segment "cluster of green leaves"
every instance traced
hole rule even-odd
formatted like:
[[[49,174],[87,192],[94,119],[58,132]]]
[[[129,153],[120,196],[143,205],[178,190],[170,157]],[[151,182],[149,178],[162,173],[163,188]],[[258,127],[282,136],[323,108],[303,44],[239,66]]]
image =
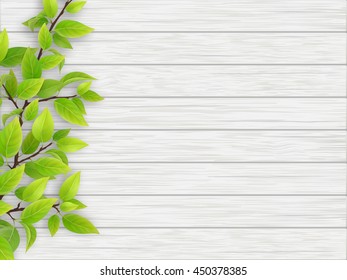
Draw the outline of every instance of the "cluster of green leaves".
[[[5,29],[0,34],[0,70],[5,72],[0,77],[1,88],[0,93],[0,107],[5,101],[12,106],[14,110],[2,115],[3,128],[0,132],[0,259],[13,259],[20,242],[20,236],[18,230],[22,228],[26,235],[26,251],[34,244],[37,234],[34,225],[47,217],[47,224],[52,237],[56,234],[62,223],[67,230],[80,234],[99,233],[90,221],[74,212],[87,207],[82,202],[76,199],[80,184],[80,172],[71,173],[67,154],[76,152],[87,146],[86,142],[74,137],[69,137],[70,129],[55,130],[54,120],[51,113],[49,104],[54,103],[54,109],[61,118],[68,123],[80,126],[87,126],[85,102],[97,102],[104,99],[91,89],[93,77],[83,72],[72,72],[65,75],[59,80],[46,78],[45,71],[55,69],[61,71],[64,66],[65,56],[57,49],[61,48],[72,49],[70,38],[78,38],[89,34],[93,29],[79,22],[71,20],[60,20],[64,13],[78,13],[87,2],[67,0],[59,13],[58,0],[43,0],[43,11],[23,24],[38,34],[38,48],[20,47],[10,47],[8,34]],[[65,96],[60,95],[63,90],[73,85],[77,83],[75,95]],[[55,198],[52,185],[57,177],[63,177]],[[51,194],[46,196],[46,189]]]

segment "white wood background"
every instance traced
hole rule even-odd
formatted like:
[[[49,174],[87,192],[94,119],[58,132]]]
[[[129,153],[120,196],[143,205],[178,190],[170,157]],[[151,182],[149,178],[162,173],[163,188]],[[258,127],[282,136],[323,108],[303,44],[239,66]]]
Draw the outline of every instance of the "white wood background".
[[[98,77],[95,87],[106,98],[104,102],[89,106],[89,127],[72,132],[91,144],[87,149],[71,157],[72,167],[83,172],[80,198],[90,206],[83,212],[100,228],[101,236],[77,236],[62,230],[52,241],[44,223],[39,224],[39,236],[36,246],[26,255],[22,250],[16,257],[24,259],[189,259],[346,259],[346,0],[97,0],[89,2],[83,14],[66,17],[78,19],[96,28],[95,34],[73,42],[75,50],[67,53],[67,64],[64,72],[81,70]],[[12,45],[32,46],[37,39],[19,24],[39,11],[40,0],[0,0],[0,25],[9,31]],[[56,127],[62,127],[64,122],[58,121]]]

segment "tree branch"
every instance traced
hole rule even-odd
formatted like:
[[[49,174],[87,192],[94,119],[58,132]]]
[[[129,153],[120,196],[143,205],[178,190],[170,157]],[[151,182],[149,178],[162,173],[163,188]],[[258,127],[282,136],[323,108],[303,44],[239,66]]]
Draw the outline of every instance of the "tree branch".
[[[56,99],[60,99],[64,98],[69,99],[77,97],[77,95],[72,95],[74,96],[54,96],[49,98],[41,99],[40,98],[39,102],[44,102]]]
[[[17,208],[15,208],[7,212],[7,214],[11,214],[11,213],[24,211],[25,208],[23,207],[21,208],[17,206]]]
[[[64,13],[67,7],[73,0],[68,0],[65,4],[61,11],[57,17],[52,23],[49,29],[50,32],[53,31],[54,28],[57,23]],[[40,60],[43,54],[43,49],[41,48],[38,55],[38,60]]]
[[[19,109],[19,107],[15,100],[14,100],[8,91],[5,85],[3,84],[2,86],[4,89],[7,95],[9,100],[13,103],[16,108]]]
[[[30,156],[27,157],[21,160],[18,160],[16,165],[13,166],[12,169],[16,167],[20,164],[35,157],[40,154],[40,153],[48,148],[52,145],[54,144],[52,142],[48,144],[47,145],[42,147],[35,153]]]
[[[11,213],[20,212],[24,211],[25,209],[25,207],[20,207],[21,205],[21,203],[18,203],[17,207],[12,209],[13,210],[9,210],[6,214],[10,216],[12,220],[16,220],[15,219],[11,214]],[[56,204],[55,204],[51,207],[54,208],[59,214],[60,212],[60,211],[58,207],[60,204],[58,203]]]

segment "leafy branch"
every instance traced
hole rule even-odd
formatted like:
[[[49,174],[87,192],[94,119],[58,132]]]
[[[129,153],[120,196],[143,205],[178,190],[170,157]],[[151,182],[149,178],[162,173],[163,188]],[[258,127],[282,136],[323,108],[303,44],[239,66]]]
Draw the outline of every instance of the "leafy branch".
[[[104,99],[91,89],[93,77],[83,72],[72,72],[65,75],[59,80],[43,78],[43,72],[49,70],[58,68],[60,72],[65,65],[65,57],[57,48],[72,49],[70,39],[78,38],[89,34],[93,29],[79,22],[71,20],[61,20],[64,12],[77,13],[86,5],[85,1],[67,0],[58,14],[58,0],[43,0],[43,10],[23,24],[33,31],[37,30],[39,48],[10,47],[9,38],[5,29],[0,34],[0,67],[9,68],[10,72],[0,77],[0,91],[4,91],[3,97],[0,101],[0,107],[4,100],[11,104],[13,111],[2,115],[3,128],[0,133],[0,167],[4,167],[0,170],[0,259],[14,259],[14,253],[19,245],[20,238],[18,227],[25,230],[27,241],[27,250],[33,245],[36,239],[36,223],[48,216],[48,228],[52,236],[56,234],[62,223],[65,228],[75,233],[82,234],[99,233],[90,221],[74,212],[87,207],[83,203],[75,198],[78,193],[80,185],[80,172],[71,173],[67,154],[76,152],[88,146],[85,142],[77,138],[69,137],[70,129],[56,130],[50,109],[42,106],[52,103],[56,112],[64,122],[79,126],[87,126],[85,102],[97,102]],[[54,179],[61,176],[65,177],[55,198],[46,198],[45,194],[48,184],[54,183]],[[76,83],[76,94],[69,96],[59,95],[64,88]],[[6,196],[13,193],[18,200],[14,206],[6,202]],[[21,77],[17,77],[14,68],[21,70]],[[27,132],[27,126],[32,128]],[[10,219],[12,224],[4,219]],[[51,213],[52,208],[56,213]]]
[[[49,27],[49,32],[52,32],[54,28],[59,20],[63,15],[65,11],[68,6],[73,0],[68,0],[65,4],[61,11],[54,21],[51,24],[50,29]],[[38,56],[38,60],[40,60],[43,54],[43,49],[41,46]]]

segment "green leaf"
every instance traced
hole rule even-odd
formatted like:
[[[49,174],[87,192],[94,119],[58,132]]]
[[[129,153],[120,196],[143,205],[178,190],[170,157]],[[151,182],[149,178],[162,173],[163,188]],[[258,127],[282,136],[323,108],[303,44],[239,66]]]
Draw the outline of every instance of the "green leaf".
[[[55,100],[54,105],[56,112],[66,121],[72,124],[74,124],[82,126],[88,126],[88,125],[83,116],[83,115],[80,110],[74,102],[70,100],[63,98]]]
[[[44,11],[46,15],[50,18],[54,18],[56,15],[58,11],[58,4],[57,0],[43,0]]]
[[[23,222],[21,222],[21,223],[25,230],[26,234],[26,251],[28,251],[32,246],[35,242],[36,241],[37,233],[35,228],[32,224]]]
[[[0,155],[0,167],[4,165],[4,160]]]
[[[35,179],[38,179],[44,177],[48,177],[55,176],[61,174],[65,174],[69,172],[70,168],[60,160],[53,158],[45,157],[39,159],[35,161],[28,162],[25,167],[25,173],[29,176]]]
[[[66,153],[72,153],[80,150],[88,146],[88,144],[81,140],[77,138],[68,137],[64,137],[66,138],[63,138],[58,141],[57,142],[57,147],[62,151]]]
[[[55,49],[51,48],[49,51],[54,54],[58,56],[63,57],[63,58],[59,64],[59,71],[61,71],[65,64],[65,56],[63,56],[60,52]]]
[[[98,230],[95,227],[90,221],[85,218],[75,214],[67,214],[63,216],[63,223],[66,229],[67,229],[72,232],[80,234],[99,234]]]
[[[68,159],[65,153],[59,150],[53,149],[50,150],[45,153],[48,154],[54,157],[55,158],[60,160],[67,165],[68,165]]]
[[[72,199],[68,201],[65,202],[69,202],[74,204],[78,206],[76,209],[77,210],[83,209],[87,207],[87,206],[80,201],[76,199]]]
[[[23,154],[32,154],[38,149],[40,142],[37,140],[36,140],[31,131],[30,131],[25,138],[22,145],[22,150]]]
[[[13,67],[17,66],[22,63],[22,60],[27,49],[28,48],[20,47],[15,47],[13,48],[9,48],[6,56],[4,60],[1,61],[0,66],[7,67]]]
[[[60,225],[60,219],[58,215],[54,215],[50,217],[48,221],[48,227],[52,237],[56,234],[59,229]]]
[[[11,97],[15,97],[17,93],[18,84],[17,79],[13,70],[10,70],[10,71],[7,77],[5,84],[5,86],[7,90]]]
[[[80,84],[77,89],[78,94],[81,95],[85,94],[90,88],[92,84],[92,82],[86,82],[81,84]]]
[[[12,248],[13,252],[17,249],[20,243],[20,237],[17,229],[9,223],[5,221],[1,220],[0,221],[0,236],[4,238],[8,241]]]
[[[53,40],[56,45],[62,48],[70,49],[74,49],[73,48],[71,44],[67,38],[63,37],[56,33],[53,36]]]
[[[23,193],[26,187],[18,187],[20,188],[16,189],[15,193],[16,197],[20,199],[21,200],[23,200]]]
[[[49,198],[51,199],[42,199],[34,202],[28,206],[24,209],[21,215],[21,220],[26,223],[29,224],[33,224],[38,222],[44,218],[50,211],[54,204],[56,203],[57,199],[53,198]]]
[[[95,78],[85,73],[81,72],[72,72],[64,76],[61,80],[61,81],[64,85],[64,87],[69,84],[76,82],[78,82],[88,80],[95,80]]]
[[[82,100],[78,98],[74,98],[72,99],[71,99],[74,104],[78,107],[80,111],[83,115],[87,114],[85,108],[84,104]]]
[[[12,247],[11,246],[8,241],[4,238],[0,236],[0,260],[14,260],[14,256]]]
[[[50,178],[49,177],[45,177],[34,181],[27,186],[23,192],[23,193],[22,197],[24,201],[29,202],[33,202],[39,200],[43,195],[46,188],[48,182]]]
[[[49,55],[44,57],[40,59],[41,65],[43,70],[49,70],[54,68],[58,66],[65,58],[64,56],[58,55]]]
[[[44,24],[47,24],[49,22],[45,15],[44,11],[42,11],[36,16],[31,18],[22,24],[28,27],[31,31],[33,31],[37,28],[42,28],[40,27]]]
[[[28,121],[30,121],[36,118],[37,115],[39,110],[39,99],[35,99],[37,100],[32,101],[27,107],[24,112],[24,118]]]
[[[77,194],[79,189],[80,183],[80,172],[78,172],[74,174],[66,179],[62,185],[60,189],[59,196],[63,201],[67,201],[73,199]]]
[[[66,202],[62,203],[60,207],[61,211],[66,212],[70,212],[76,210],[78,207],[78,205],[70,202]]]
[[[22,63],[22,74],[24,79],[34,79],[41,78],[42,74],[42,68],[40,63],[36,57],[32,49],[28,48],[23,58]]]
[[[13,206],[1,200],[0,201],[0,216],[5,214],[9,211],[14,208]]]
[[[46,80],[45,80],[38,94],[37,93],[38,97],[43,98],[48,98],[53,96],[59,91],[60,91],[63,86],[63,83],[57,80],[48,79]]]
[[[22,142],[22,132],[20,123],[18,117],[17,117],[9,123],[1,132],[0,137],[0,152],[4,157],[9,158],[15,156],[19,150]]]
[[[96,93],[96,92],[90,90],[88,91],[82,95],[81,96],[83,99],[89,102],[98,102],[103,100],[105,99]]]
[[[2,119],[3,125],[5,125],[8,119],[14,116],[19,115],[20,115],[23,110],[20,108],[18,109],[16,109],[12,111],[12,112],[8,114],[4,114],[2,115]]]
[[[57,141],[61,139],[66,137],[70,133],[71,129],[61,129],[63,130],[59,130],[54,133],[53,138],[54,141]]]
[[[52,43],[52,36],[48,28],[47,28],[46,24],[43,24],[38,34],[38,39],[40,46],[43,50],[45,50],[51,47]]]
[[[23,81],[18,87],[18,98],[22,100],[27,100],[37,95],[41,88],[44,82],[44,79],[42,78],[38,78],[40,79],[28,79]]]
[[[84,6],[87,2],[85,1],[76,1],[78,2],[73,2],[68,5],[66,9],[66,11],[73,14],[77,13],[82,10]]]
[[[57,25],[55,29],[55,32],[59,34],[60,36],[68,38],[77,38],[82,37],[92,32],[94,29],[87,26],[79,22],[71,20],[64,20],[57,24]]]
[[[24,172],[25,165],[22,165],[22,166],[12,169],[4,173],[0,176],[0,195],[5,195],[9,193],[17,187],[21,180]]]
[[[9,46],[9,40],[8,35],[6,29],[4,29],[4,31],[0,33],[0,62],[2,62],[5,58],[7,54]]]
[[[50,112],[46,107],[41,114],[37,117],[32,127],[32,132],[35,139],[43,143],[48,141],[52,138],[54,131],[54,122],[52,116]]]

